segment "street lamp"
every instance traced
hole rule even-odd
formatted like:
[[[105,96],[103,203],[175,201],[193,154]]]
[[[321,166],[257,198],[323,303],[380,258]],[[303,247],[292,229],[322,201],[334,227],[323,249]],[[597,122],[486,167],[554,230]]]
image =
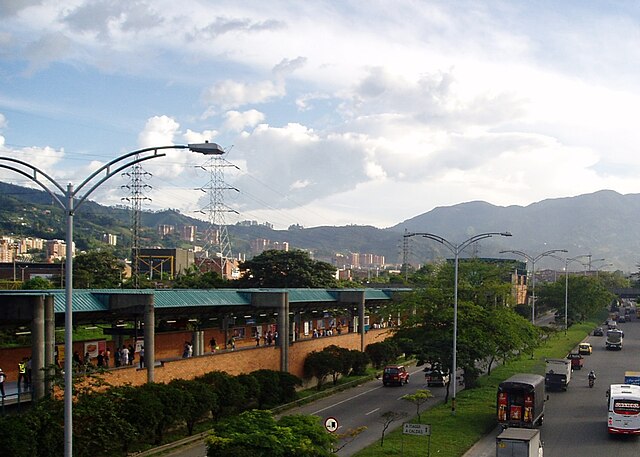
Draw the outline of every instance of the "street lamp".
[[[84,180],[75,190],[72,184],[68,183],[66,189],[50,176],[36,167],[21,160],[9,157],[0,157],[0,167],[20,174],[33,181],[50,194],[54,201],[64,210],[66,217],[66,236],[65,281],[65,352],[64,375],[64,457],[72,457],[72,389],[72,357],[73,349],[72,332],[73,318],[72,314],[73,276],[73,218],[77,209],[88,197],[92,192],[107,180],[121,171],[135,164],[167,155],[160,150],[171,149],[186,149],[207,155],[219,155],[225,152],[218,144],[206,142],[197,144],[163,146],[146,148],[127,153],[105,164]],[[55,192],[62,192],[62,198]]]
[[[590,254],[575,256],[576,257],[562,259],[561,257],[550,254],[550,256],[555,258],[559,260],[565,260],[565,295],[564,306],[565,310],[564,325],[564,332],[566,337],[568,326],[568,263],[574,261],[583,264],[578,260],[585,257],[590,257]]]
[[[476,235],[456,245],[442,237],[431,233],[412,233],[403,235],[406,238],[413,236],[421,236],[438,242],[449,249],[454,255],[454,311],[452,369],[451,375],[453,380],[452,403],[452,415],[456,414],[457,355],[457,327],[458,293],[458,273],[459,255],[465,248],[479,240],[495,236],[512,236],[510,232],[488,232]]]
[[[535,272],[535,262],[541,258],[552,254],[558,252],[569,252],[565,249],[552,249],[554,250],[549,250],[542,253],[537,256],[533,257],[527,254],[522,251],[516,250],[510,250],[500,251],[501,254],[506,253],[511,253],[523,256],[532,263],[532,317],[531,321],[535,326],[535,299],[536,301],[535,290],[536,279]]]

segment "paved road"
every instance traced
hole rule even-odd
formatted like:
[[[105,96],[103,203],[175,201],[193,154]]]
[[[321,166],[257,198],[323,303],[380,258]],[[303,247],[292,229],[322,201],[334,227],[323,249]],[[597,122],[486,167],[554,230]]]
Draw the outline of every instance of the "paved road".
[[[343,441],[339,444],[340,448],[336,455],[344,457],[350,456],[380,439],[383,426],[381,415],[388,411],[393,411],[406,414],[406,418],[401,418],[391,424],[387,432],[401,426],[403,421],[414,416],[416,411],[416,405],[400,398],[405,394],[414,393],[416,390],[426,388],[422,368],[409,367],[410,376],[409,383],[403,386],[383,387],[381,380],[374,380],[303,406],[289,410],[284,414],[310,414],[319,416],[323,420],[329,417],[333,417],[338,421],[339,427],[337,433],[344,434],[350,429],[366,426],[366,430],[358,435],[357,440],[349,442]],[[205,444],[197,443],[190,447],[175,452],[167,455],[173,457],[201,457],[206,456]],[[428,403],[430,407],[444,400],[445,393],[445,387],[428,387],[434,396]],[[422,410],[427,406],[423,405]]]
[[[570,385],[566,392],[549,392],[549,399],[545,407],[545,421],[541,429],[545,457],[601,457],[605,456],[628,457],[640,455],[640,437],[609,437],[606,425],[607,415],[606,390],[610,384],[623,382],[625,370],[640,370],[640,321],[633,320],[620,325],[625,334],[623,351],[607,351],[604,347],[605,338],[590,336],[585,340],[593,345],[594,351],[592,356],[585,356],[585,364],[582,370],[574,371]],[[500,432],[496,429],[467,452],[463,457],[495,457],[495,436]],[[587,376],[590,369],[594,369],[597,375],[595,387],[589,389]]]

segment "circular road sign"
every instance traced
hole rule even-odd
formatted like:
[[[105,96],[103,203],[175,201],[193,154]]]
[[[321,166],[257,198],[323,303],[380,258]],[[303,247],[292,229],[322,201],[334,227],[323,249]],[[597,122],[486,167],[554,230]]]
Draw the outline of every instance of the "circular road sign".
[[[332,433],[336,431],[338,428],[338,421],[333,417],[329,417],[325,420],[324,424],[327,431]]]

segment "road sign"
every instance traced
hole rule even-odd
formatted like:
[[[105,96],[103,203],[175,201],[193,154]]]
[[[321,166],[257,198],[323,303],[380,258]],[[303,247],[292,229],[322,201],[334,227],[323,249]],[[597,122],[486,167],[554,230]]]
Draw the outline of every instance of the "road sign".
[[[403,434],[414,435],[424,435],[431,436],[431,426],[428,424],[419,424],[403,423]]]
[[[332,433],[336,431],[338,428],[338,422],[335,418],[331,417],[328,417],[325,421],[324,423],[326,430]]]

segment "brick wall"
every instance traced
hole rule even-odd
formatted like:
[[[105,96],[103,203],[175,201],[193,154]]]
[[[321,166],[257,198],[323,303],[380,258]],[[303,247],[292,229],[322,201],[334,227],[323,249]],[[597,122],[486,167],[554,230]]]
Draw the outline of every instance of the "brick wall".
[[[205,335],[205,355],[185,359],[181,358],[184,342],[192,340],[192,332],[174,332],[158,334],[156,338],[156,360],[165,359],[162,366],[155,367],[155,382],[167,382],[176,378],[191,379],[211,371],[219,370],[234,375],[249,373],[258,369],[280,370],[280,349],[274,346],[264,346],[256,347],[251,339],[238,343],[235,351],[221,350],[212,355],[209,351],[208,341],[213,334],[222,349],[223,333],[216,330],[206,330]],[[313,351],[319,351],[330,345],[335,345],[352,350],[360,350],[360,335],[356,333],[343,333],[343,335],[299,340],[289,347],[289,372],[301,378],[303,374],[303,366],[306,355]],[[131,367],[122,367],[110,370],[104,380],[114,385],[126,384],[139,385],[147,381],[147,370],[138,368],[137,357],[136,365]],[[8,382],[17,380],[18,360],[31,354],[30,348],[0,349],[0,365],[8,375]],[[391,335],[387,329],[371,329],[365,335],[365,346],[372,343],[382,341]],[[85,342],[74,342],[74,350],[82,354]],[[114,351],[113,342],[107,342],[113,357]],[[132,343],[132,340],[126,340],[124,344]]]

